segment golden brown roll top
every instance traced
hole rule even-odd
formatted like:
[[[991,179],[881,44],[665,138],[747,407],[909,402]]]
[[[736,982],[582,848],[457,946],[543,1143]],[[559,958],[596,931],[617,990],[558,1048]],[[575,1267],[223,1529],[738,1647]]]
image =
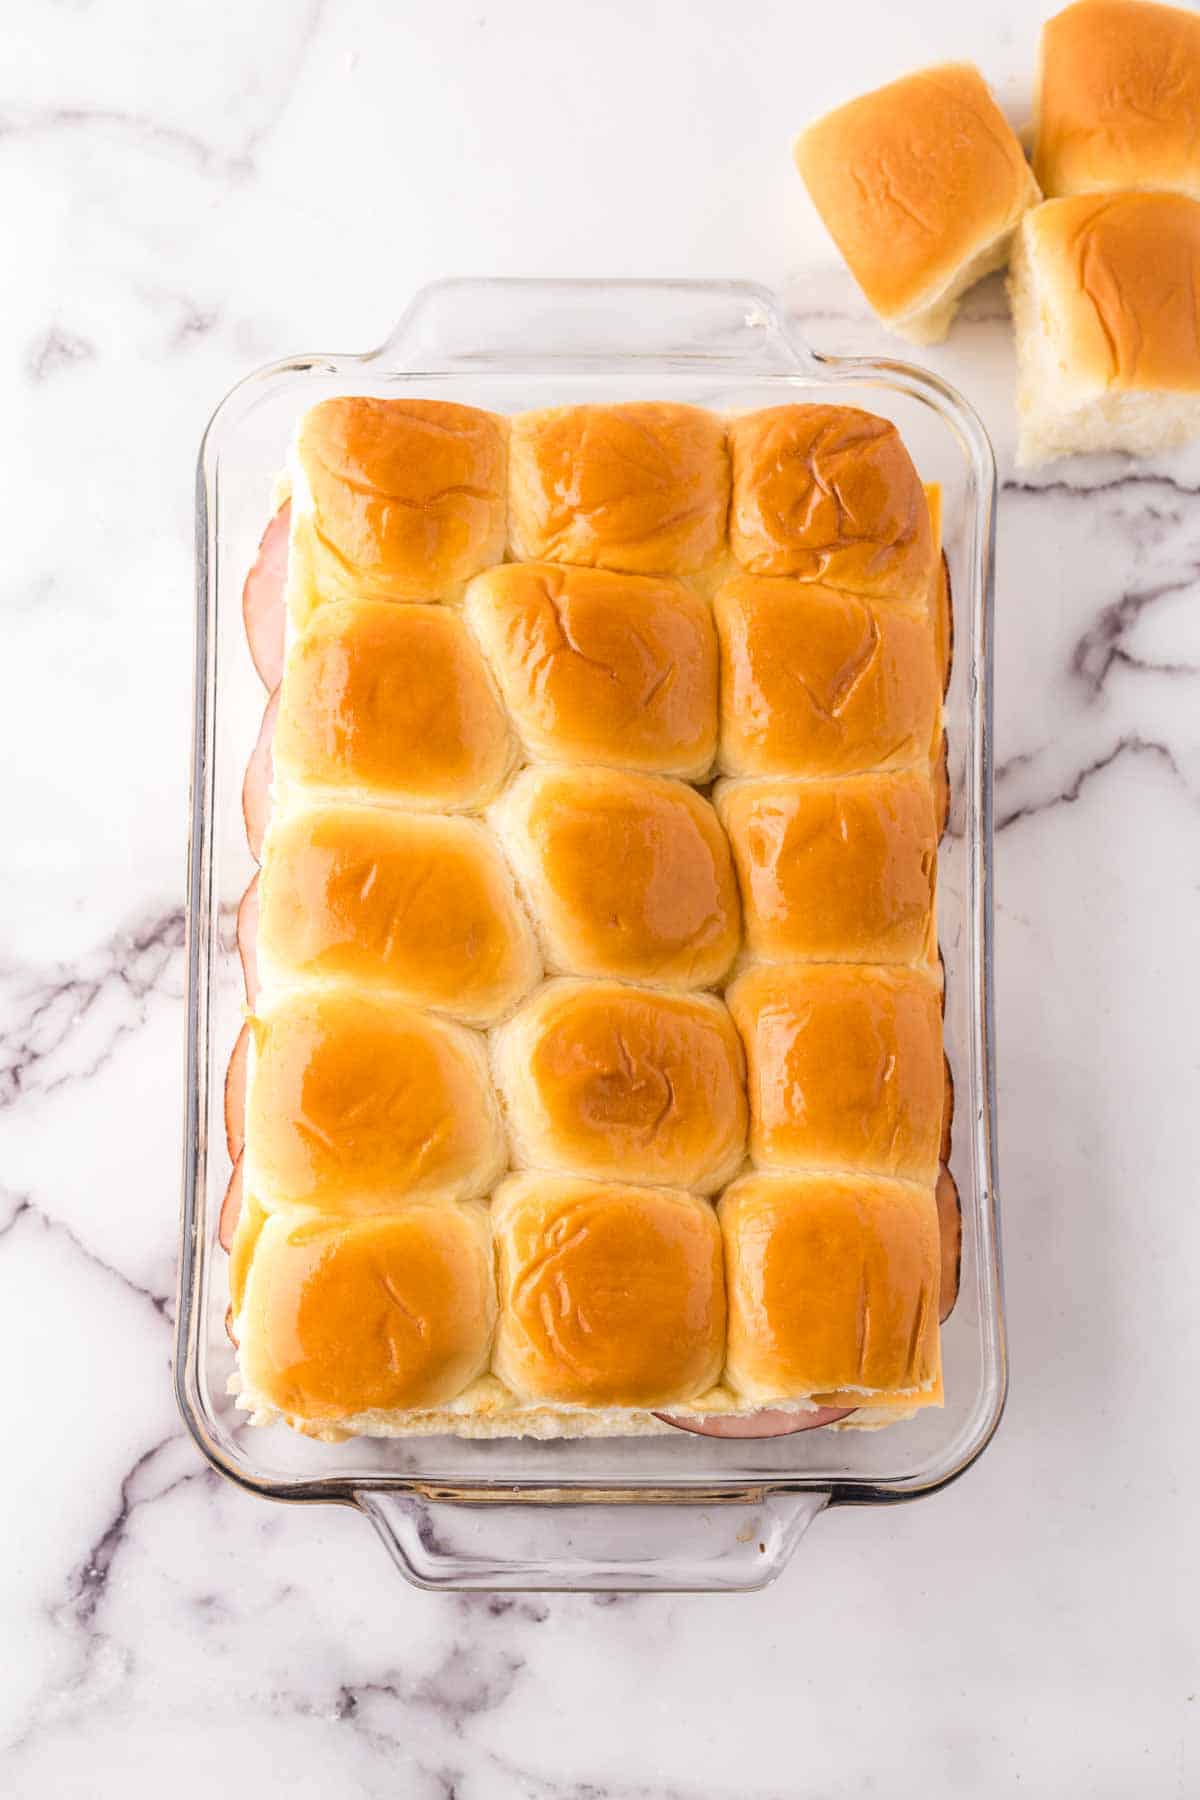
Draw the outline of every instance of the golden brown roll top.
[[[807,1398],[833,1405],[835,1396],[903,1396],[913,1407],[941,1400],[938,1304],[941,1246],[933,1188],[866,1176],[753,1174],[733,1184],[719,1202],[729,1311],[725,1382],[748,1403],[762,1405]]]
[[[714,793],[718,813],[729,834],[742,895],[746,949],[751,956],[770,962],[808,960],[865,963],[928,963],[936,958],[934,899],[938,837],[932,787],[927,773],[902,772],[861,775],[834,781],[767,779],[722,782]]]
[[[393,805],[452,811],[480,807],[494,797],[510,769],[514,750],[505,711],[481,653],[458,614],[437,606],[349,600],[322,606],[289,650],[274,743],[276,778]]]
[[[751,1123],[750,1148],[755,1164],[764,1169],[862,1172],[932,1184],[937,1175],[944,1100],[940,983],[932,972],[905,968],[816,963],[756,967],[746,972],[728,991],[728,1003],[746,1049]]]
[[[721,767],[730,775],[800,774],[823,777],[928,762],[940,731],[941,685],[931,621],[924,613],[881,606],[815,582],[741,575],[724,584],[715,600],[715,613],[721,656]]]
[[[492,1223],[497,1250],[500,1308],[493,1359],[493,1370],[520,1400],[593,1407],[649,1407],[691,1400],[713,1386],[720,1372],[725,1348],[725,1303],[720,1234],[712,1206],[688,1193],[530,1174],[513,1177],[500,1187],[493,1202]]]
[[[1076,196],[1047,202],[1029,215],[1023,228],[1017,278],[1028,280],[1050,360],[1065,373],[1080,395],[1129,390],[1197,392],[1200,379],[1200,201],[1168,192]],[[1025,361],[1022,343],[1023,381],[1038,380],[1039,369]]]
[[[794,404],[747,414],[730,421],[729,441],[732,464],[731,545],[735,560],[750,574],[797,577],[866,596],[927,607],[936,562],[925,491],[896,428],[884,418],[849,407]]]
[[[562,980],[548,983],[495,1035],[493,1057],[518,1165],[601,1178],[713,1191],[736,1174],[745,1152],[747,1110],[741,1045],[726,1007],[709,996],[662,993],[605,982]]]
[[[481,1037],[406,1006],[350,990],[304,990],[281,999],[263,1016],[252,1020],[253,1049],[246,1118],[246,1190],[265,1207],[308,1205],[336,1218],[389,1211],[411,1198],[462,1199],[485,1193],[505,1165],[505,1145]]]
[[[739,904],[728,842],[710,805],[690,787],[668,779],[601,769],[551,767],[524,771],[488,815],[529,898],[550,969],[555,972],[611,977],[678,988],[713,986],[726,973],[739,945]]]
[[[1034,169],[1046,197],[1132,188],[1175,190],[1200,198],[1200,18],[1191,10],[1131,0],[1087,0],[1055,15],[1043,28],[1035,122]]]
[[[960,293],[988,272],[1003,265],[1012,231],[1024,210],[1040,198],[1019,142],[976,67],[952,63],[921,70],[856,98],[814,122],[796,141],[795,161],[816,208],[872,307],[893,329],[917,342],[937,341],[946,334]]]
[[[298,1423],[335,1427],[369,1414],[440,1406],[456,1398],[487,1366],[497,1306],[487,1214],[481,1204],[434,1205],[402,1201],[385,1216],[340,1223],[282,1214],[267,1218],[255,1236],[236,1317],[242,1375],[253,1405],[272,1408]]]
[[[598,764],[696,779],[708,773],[715,755],[717,723],[717,649],[710,608],[678,581],[542,563],[508,563],[477,577],[467,595],[467,614],[497,679],[523,742],[532,755],[545,760]]]
[[[930,762],[940,741],[938,566],[929,502],[892,425],[850,408],[792,405],[732,420],[673,404],[564,408],[505,421],[444,403],[345,400],[318,407],[303,420],[295,449],[290,635],[274,740],[275,804],[263,847],[257,949],[263,988],[247,1054],[243,1194],[230,1274],[245,1405],[313,1431],[434,1429],[466,1417],[490,1432],[591,1412],[585,1428],[620,1430],[629,1410],[810,1403],[899,1409],[936,1400],[939,1235],[934,1190],[944,1113],[933,917],[936,829]],[[718,762],[727,775],[712,804],[693,788]],[[740,951],[751,964],[718,1000]]]
[[[269,987],[315,979],[349,981],[478,1025],[490,1023],[511,1010],[541,975],[541,960],[532,930],[517,896],[510,872],[491,833],[476,820],[357,806],[319,806],[287,814],[272,825],[260,881],[259,967]]]
[[[723,423],[716,415],[698,407],[660,402],[639,402],[620,405],[583,405],[519,414],[511,428],[510,533],[512,553],[518,560],[572,563],[633,573],[688,575],[714,564],[723,550],[729,497],[729,470]]]
[[[495,415],[453,402],[348,396],[324,401],[301,417],[294,449],[289,609],[294,626],[302,628],[315,605],[336,598],[424,601],[453,597],[472,576],[503,557],[506,536],[507,422]]]

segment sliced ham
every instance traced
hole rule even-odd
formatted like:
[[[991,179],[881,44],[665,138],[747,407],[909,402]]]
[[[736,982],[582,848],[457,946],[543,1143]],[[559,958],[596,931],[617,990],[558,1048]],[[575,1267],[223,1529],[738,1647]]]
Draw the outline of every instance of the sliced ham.
[[[218,1229],[218,1241],[226,1253],[230,1251],[242,1205],[243,1191],[243,1157],[239,1154],[232,1171],[221,1206]]]
[[[936,1189],[941,1245],[941,1266],[939,1320],[943,1323],[949,1317],[956,1303],[960,1285],[962,1233],[961,1202],[956,1183],[944,1164],[939,1172]]]
[[[270,521],[260,543],[256,559],[246,579],[243,590],[243,618],[252,660],[265,686],[270,690],[277,688],[282,677],[285,639],[285,595],[290,525],[290,502],[286,502]]]
[[[237,920],[237,940],[243,971],[247,1004],[252,1008],[256,1005],[259,988],[256,951],[259,907],[259,878],[257,873],[246,890],[238,907]]]
[[[227,1070],[224,1089],[224,1119],[228,1151],[232,1161],[237,1161],[243,1149],[248,1052],[249,1044],[249,1025],[244,1023],[233,1048]]]
[[[676,1428],[705,1436],[742,1439],[775,1437],[818,1428],[847,1418],[854,1409],[825,1408],[801,1414],[779,1410],[767,1410],[747,1415],[716,1415],[691,1417],[655,1412],[654,1417]]]
[[[278,685],[271,695],[265,709],[257,741],[247,767],[243,785],[242,806],[248,844],[256,862],[261,862],[263,841],[271,807],[271,786],[273,778],[273,743],[280,693]]]

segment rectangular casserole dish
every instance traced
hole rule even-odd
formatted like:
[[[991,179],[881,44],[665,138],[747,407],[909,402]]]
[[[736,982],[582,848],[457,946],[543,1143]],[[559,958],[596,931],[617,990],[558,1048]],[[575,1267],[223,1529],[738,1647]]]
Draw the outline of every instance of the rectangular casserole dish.
[[[778,1573],[805,1527],[826,1503],[877,1503],[927,1494],[962,1473],[990,1441],[1003,1408],[1006,1374],[998,1235],[991,1006],[991,628],[995,469],[985,431],[964,401],[937,377],[899,362],[819,357],[795,336],[770,293],[747,283],[479,281],[446,281],[421,291],[386,344],[367,356],[300,356],[251,374],[222,401],[205,436],[198,469],[196,662],[187,949],[187,1058],[182,1235],[175,1377],[183,1418],[218,1471],[268,1499],[349,1503],[370,1516],[406,1577],[426,1587],[731,1590],[761,1586]],[[356,1440],[336,1446],[246,1424],[226,1389],[234,1358],[226,1336],[227,1264],[217,1245],[217,1218],[229,1171],[222,1126],[223,1071],[241,1021],[242,987],[234,934],[236,906],[253,871],[241,819],[241,781],[265,700],[244,641],[239,591],[270,509],[271,490],[298,412],[333,393],[433,396],[506,412],[585,401],[676,399],[728,412],[805,399],[858,405],[895,421],[924,480],[942,484],[944,537],[954,597],[955,656],[946,710],[952,805],[939,863],[939,920],[946,979],[945,1043],[957,1087],[952,1165],[963,1205],[962,1289],[943,1336],[946,1404],[879,1433],[813,1431],[775,1439],[650,1438],[548,1442],[438,1438]]]

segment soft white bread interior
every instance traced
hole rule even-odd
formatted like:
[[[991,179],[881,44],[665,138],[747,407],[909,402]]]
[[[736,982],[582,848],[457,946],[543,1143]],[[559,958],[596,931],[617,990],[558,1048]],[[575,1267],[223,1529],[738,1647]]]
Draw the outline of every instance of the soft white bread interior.
[[[1134,0],[1083,0],[1052,17],[1043,28],[1035,104],[1033,166],[1045,197],[1140,188],[1178,191],[1200,199],[1200,17],[1193,10]]]
[[[1025,217],[1009,279],[1018,353],[1019,462],[1029,467],[1059,456],[1112,450],[1147,456],[1200,435],[1200,202],[1177,194],[1134,192],[1077,196],[1049,201]]]
[[[796,139],[796,165],[826,226],[873,308],[893,331],[917,343],[932,343],[945,337],[962,294],[984,276],[1006,264],[1013,232],[1023,212],[1041,197],[1020,144],[977,69],[967,64],[946,64],[922,70],[855,99],[814,122]]]

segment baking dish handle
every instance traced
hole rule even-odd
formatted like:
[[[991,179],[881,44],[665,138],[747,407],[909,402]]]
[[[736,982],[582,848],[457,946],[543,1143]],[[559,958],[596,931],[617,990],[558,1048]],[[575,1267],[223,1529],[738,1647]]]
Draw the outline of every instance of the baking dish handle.
[[[654,358],[657,373],[675,363],[689,371],[735,369],[744,376],[813,373],[814,355],[771,291],[748,281],[456,278],[435,282],[420,289],[386,341],[362,361],[384,376],[468,370],[478,379],[490,370],[551,372],[561,366],[577,374],[609,367],[615,358],[636,368],[638,358]]]
[[[677,1492],[661,1502],[521,1498],[510,1502],[499,1498],[439,1500],[409,1490],[358,1490],[355,1503],[371,1519],[401,1573],[416,1586],[431,1590],[689,1592],[745,1592],[765,1587],[782,1571],[806,1530],[830,1499],[829,1491],[761,1492],[752,1500],[722,1497],[683,1502]]]

